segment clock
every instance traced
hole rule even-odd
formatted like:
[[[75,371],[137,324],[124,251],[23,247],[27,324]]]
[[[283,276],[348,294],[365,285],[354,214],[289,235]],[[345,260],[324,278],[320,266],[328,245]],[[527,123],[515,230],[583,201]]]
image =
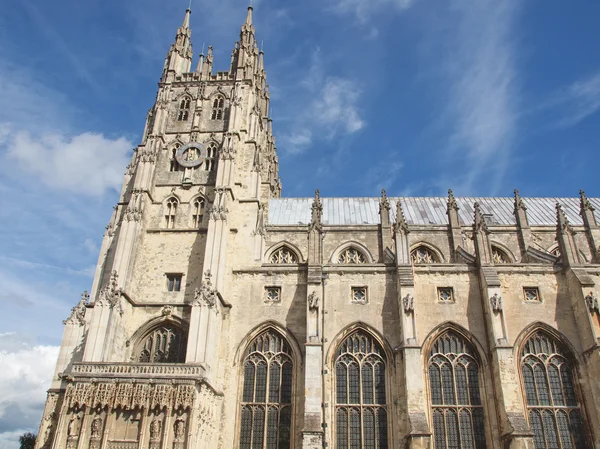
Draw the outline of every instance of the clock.
[[[191,168],[196,167],[203,163],[207,157],[207,151],[204,145],[196,142],[191,142],[179,148],[176,153],[175,158],[178,163],[182,166],[186,168]]]

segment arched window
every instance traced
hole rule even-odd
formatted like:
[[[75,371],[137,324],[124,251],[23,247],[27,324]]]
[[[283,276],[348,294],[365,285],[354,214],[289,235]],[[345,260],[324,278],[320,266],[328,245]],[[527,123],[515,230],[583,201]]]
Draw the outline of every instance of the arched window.
[[[575,387],[576,381],[576,375],[572,366],[567,357],[567,352],[558,342],[543,331],[536,331],[526,342],[521,354],[521,369],[523,386],[525,393],[530,427],[534,434],[534,443],[535,449],[565,448],[581,449],[589,447],[586,443],[584,424]]]
[[[175,172],[179,170],[179,165],[176,159],[176,155],[177,151],[181,145],[177,144],[171,151],[171,156],[169,160],[169,171],[171,172]]]
[[[136,361],[142,363],[185,363],[187,338],[185,332],[180,328],[173,324],[163,324],[150,332],[142,341],[136,357]]]
[[[224,107],[224,98],[221,96],[219,96],[214,99],[212,108],[211,119],[214,120],[221,120],[223,119]]]
[[[463,337],[452,331],[446,331],[435,341],[429,353],[428,366],[428,374],[430,389],[430,400],[433,425],[434,449],[440,449],[463,448],[486,449],[484,417],[480,388],[479,366],[473,348]]]
[[[492,257],[494,264],[506,264],[510,262],[510,260],[505,252],[499,248],[495,246],[492,246]]]
[[[349,247],[344,250],[339,254],[337,263],[342,264],[362,264],[366,263],[366,257],[362,252],[357,249],[353,247]]]
[[[550,254],[554,255],[555,257],[560,258],[561,256],[560,248],[558,245],[553,248],[549,250]]]
[[[422,245],[414,249],[411,253],[411,260],[413,264],[418,265],[429,264],[433,264],[438,262],[437,258],[434,252],[426,246]]]
[[[178,121],[187,121],[189,117],[189,112],[190,108],[191,100],[189,97],[186,97],[182,98],[179,104],[179,108],[177,118]]]
[[[166,201],[165,208],[165,226],[167,229],[171,229],[175,227],[175,220],[178,203],[177,198],[171,197]]]
[[[294,264],[298,262],[297,256],[290,248],[286,246],[282,246],[276,250],[272,253],[269,259],[269,263],[276,264]]]
[[[387,449],[388,445],[387,437],[386,382],[385,376],[386,364],[386,358],[382,347],[373,337],[364,331],[358,330],[349,335],[339,346],[336,353],[335,366],[336,394],[336,449],[343,449],[366,448],[373,449]]]
[[[244,360],[243,389],[241,405],[240,449],[265,449],[269,448],[289,449],[291,440],[292,408],[293,376],[293,362],[291,349],[285,338],[274,330],[268,329],[256,337],[249,345]]]
[[[210,142],[206,148],[207,150],[207,155],[206,160],[204,165],[204,169],[207,171],[213,171],[216,166],[217,144],[214,142]]]
[[[205,202],[203,198],[199,197],[193,201],[192,205],[192,209],[193,227],[197,228],[201,227],[203,219],[205,207]]]

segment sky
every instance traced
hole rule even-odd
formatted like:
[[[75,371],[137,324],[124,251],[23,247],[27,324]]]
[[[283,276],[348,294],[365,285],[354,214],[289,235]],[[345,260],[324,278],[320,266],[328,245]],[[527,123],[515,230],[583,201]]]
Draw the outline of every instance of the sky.
[[[384,187],[390,196],[444,196],[451,187],[457,196],[511,196],[515,187],[525,196],[574,197],[583,188],[589,196],[599,197],[598,168],[600,164],[600,36],[597,25],[600,2],[549,0],[254,0],[254,23],[264,50],[284,196],[312,196],[317,187],[323,196],[378,196]],[[25,431],[36,432],[62,334],[62,323],[85,289],[89,291],[104,229],[116,204],[126,165],[142,134],[145,117],[154,100],[165,55],[187,8],[187,0],[4,0],[0,11],[0,284],[0,449],[16,449],[18,436]],[[246,14],[246,0],[193,0],[191,26],[196,61],[203,47],[214,46],[214,70],[228,70],[231,52]]]

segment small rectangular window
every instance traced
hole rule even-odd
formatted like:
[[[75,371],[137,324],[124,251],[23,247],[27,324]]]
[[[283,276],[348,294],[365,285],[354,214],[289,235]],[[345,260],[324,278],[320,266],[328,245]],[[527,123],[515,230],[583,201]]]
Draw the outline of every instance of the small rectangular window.
[[[351,298],[350,298],[352,303],[360,304],[364,304],[368,303],[368,290],[366,286],[360,286],[356,287],[351,287]]]
[[[523,288],[524,294],[524,301],[528,303],[540,303],[541,299],[539,289],[538,287],[525,287]]]
[[[454,303],[455,301],[453,289],[452,287],[439,287],[437,288],[438,296],[438,301],[442,303]]]
[[[281,287],[277,286],[267,286],[269,287],[265,287],[265,295],[264,302],[269,303],[280,303],[281,301]]]
[[[181,286],[182,276],[181,274],[167,274],[167,287],[168,291],[173,292],[179,291],[181,290]]]

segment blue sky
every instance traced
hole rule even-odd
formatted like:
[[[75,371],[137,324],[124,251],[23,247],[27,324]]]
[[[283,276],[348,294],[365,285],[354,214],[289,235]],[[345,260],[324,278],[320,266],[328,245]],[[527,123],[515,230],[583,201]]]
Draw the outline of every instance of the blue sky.
[[[598,196],[600,156],[600,34],[597,27],[599,1],[519,0],[255,0],[255,25],[264,49],[285,196],[311,196],[318,186],[324,196],[377,196],[384,186],[390,195],[440,196],[452,187],[457,195],[510,196],[515,187],[525,196],[576,196],[581,187],[591,196]],[[36,430],[62,332],[62,322],[84,289],[89,289],[103,231],[116,200],[131,149],[138,143],[147,111],[152,105],[164,58],[187,5],[186,0],[54,0],[5,1],[0,12],[0,275],[0,358],[3,368],[0,380],[0,449],[16,447],[16,437],[25,430]],[[194,0],[191,22],[195,55],[210,44],[215,48],[215,70],[227,70],[231,51],[246,13],[246,0]]]

